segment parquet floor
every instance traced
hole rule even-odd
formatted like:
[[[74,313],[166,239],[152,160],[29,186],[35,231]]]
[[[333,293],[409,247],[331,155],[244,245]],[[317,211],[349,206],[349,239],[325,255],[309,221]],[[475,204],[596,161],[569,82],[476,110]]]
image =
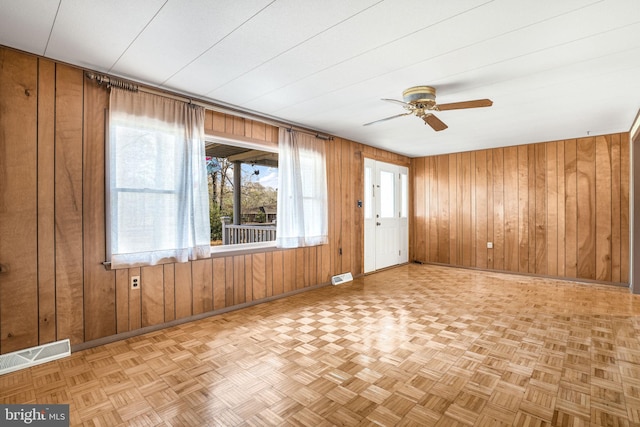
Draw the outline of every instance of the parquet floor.
[[[630,295],[627,289],[423,265],[408,265],[374,274],[337,287],[331,286],[235,312],[205,319],[73,354],[68,358],[0,377],[0,401],[4,403],[70,403],[72,425],[183,426],[331,426],[501,426],[640,426],[640,297]]]

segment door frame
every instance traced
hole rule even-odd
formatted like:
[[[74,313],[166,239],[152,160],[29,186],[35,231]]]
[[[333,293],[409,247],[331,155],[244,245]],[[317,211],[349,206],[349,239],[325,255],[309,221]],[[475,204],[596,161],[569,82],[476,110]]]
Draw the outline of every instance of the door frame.
[[[362,214],[363,218],[363,274],[374,272],[380,269],[402,264],[408,262],[409,254],[409,247],[410,197],[410,178],[408,166],[365,157],[363,167],[363,193],[364,197]],[[394,190],[394,197],[395,203],[394,210],[398,212],[397,220],[399,225],[399,232],[397,248],[399,252],[396,263],[381,268],[376,260],[377,245],[382,243],[376,242],[377,228],[376,223],[378,223],[376,216],[380,214],[376,201],[379,196],[380,172],[382,168],[393,171],[396,176]],[[401,197],[404,186],[405,198]],[[405,178],[403,182],[401,178],[403,174]]]

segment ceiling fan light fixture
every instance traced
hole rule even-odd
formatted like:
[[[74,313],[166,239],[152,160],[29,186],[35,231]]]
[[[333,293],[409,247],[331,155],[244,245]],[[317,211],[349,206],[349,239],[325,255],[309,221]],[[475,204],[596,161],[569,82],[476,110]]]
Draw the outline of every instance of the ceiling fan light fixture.
[[[435,87],[427,86],[416,86],[406,89],[403,93],[403,98],[404,102],[414,104],[420,103],[432,106],[435,105],[436,93]]]
[[[420,118],[435,131],[441,131],[449,128],[444,122],[430,112],[433,111],[442,111],[484,107],[489,107],[494,103],[488,99],[482,99],[442,104],[436,104],[436,90],[431,86],[423,86],[411,87],[402,92],[404,101],[384,98],[381,100],[400,104],[407,112],[364,124],[366,126],[409,115],[414,115]]]

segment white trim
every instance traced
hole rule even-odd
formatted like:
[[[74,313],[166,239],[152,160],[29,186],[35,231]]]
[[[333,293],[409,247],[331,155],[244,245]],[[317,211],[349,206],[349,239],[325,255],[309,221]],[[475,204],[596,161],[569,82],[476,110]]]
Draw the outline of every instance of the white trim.
[[[249,251],[255,252],[255,251],[263,249],[269,249],[276,248],[276,241],[271,241],[267,242],[260,242],[229,245],[211,246],[211,256],[222,254],[227,255],[232,255]]]
[[[274,145],[262,145],[258,143],[250,141],[246,141],[241,139],[235,139],[219,136],[205,135],[205,150],[210,143],[216,143],[243,148],[252,149],[268,152],[274,153],[278,153],[278,148],[277,143]]]
[[[640,110],[639,110],[632,124],[630,131],[630,139],[632,143],[634,139],[635,139],[640,136]]]

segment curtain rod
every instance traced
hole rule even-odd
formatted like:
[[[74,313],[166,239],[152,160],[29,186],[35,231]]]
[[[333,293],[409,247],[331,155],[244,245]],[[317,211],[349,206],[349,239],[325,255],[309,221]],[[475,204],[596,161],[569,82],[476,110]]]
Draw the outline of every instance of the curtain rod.
[[[144,86],[140,86],[136,83],[102,74],[86,71],[85,76],[90,79],[94,80],[100,85],[104,85],[108,88],[114,87],[135,92],[142,92],[161,96],[199,106],[217,112],[225,114],[231,114],[239,117],[257,121],[277,127],[281,127],[315,136],[316,138],[324,140],[333,140],[332,136],[322,134],[318,132],[299,127],[286,123],[264,117],[260,115],[234,108],[221,106],[216,104],[199,101],[188,97],[167,92],[163,90],[158,90]]]

